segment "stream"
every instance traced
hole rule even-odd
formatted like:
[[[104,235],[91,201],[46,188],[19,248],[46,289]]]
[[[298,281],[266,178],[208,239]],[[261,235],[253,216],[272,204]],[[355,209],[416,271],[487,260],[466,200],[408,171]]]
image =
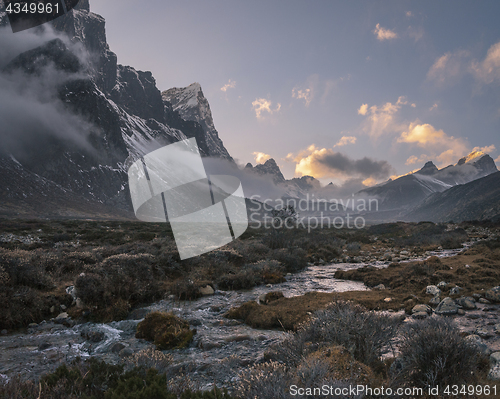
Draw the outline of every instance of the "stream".
[[[219,386],[228,384],[235,379],[242,368],[261,360],[265,351],[270,345],[283,339],[287,335],[283,331],[254,329],[237,320],[226,319],[223,315],[231,308],[252,300],[257,300],[260,295],[273,291],[281,291],[287,297],[302,295],[309,291],[338,292],[369,289],[361,282],[334,279],[334,273],[338,270],[348,270],[366,266],[368,263],[345,263],[310,266],[301,272],[287,276],[284,283],[256,287],[246,291],[215,291],[214,295],[205,296],[195,301],[181,301],[166,299],[143,308],[132,311],[128,320],[103,324],[87,323],[66,327],[57,320],[45,321],[22,332],[17,332],[0,337],[0,381],[19,373],[23,378],[36,378],[45,373],[53,371],[59,364],[69,362],[77,357],[87,358],[92,356],[112,364],[126,362],[130,355],[151,346],[149,342],[135,338],[136,325],[151,311],[171,311],[188,321],[197,332],[191,345],[187,349],[163,351],[173,357],[172,371],[188,373],[197,384],[199,389],[208,389],[214,382]],[[454,256],[463,249],[428,252],[426,256]],[[371,266],[386,267],[388,263],[372,261]],[[99,337],[92,342],[88,336]]]

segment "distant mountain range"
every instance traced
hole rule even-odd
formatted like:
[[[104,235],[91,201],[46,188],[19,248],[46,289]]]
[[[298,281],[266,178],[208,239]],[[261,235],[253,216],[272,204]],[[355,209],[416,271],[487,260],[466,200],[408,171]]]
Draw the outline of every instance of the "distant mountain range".
[[[490,156],[481,152],[474,152],[463,158],[454,165],[450,165],[442,169],[438,169],[431,160],[425,164],[423,168],[418,171],[360,191],[357,195],[364,195],[371,198],[378,198],[380,210],[408,210],[415,206],[430,195],[436,193],[445,191],[457,185],[465,184],[498,171],[494,161]]]

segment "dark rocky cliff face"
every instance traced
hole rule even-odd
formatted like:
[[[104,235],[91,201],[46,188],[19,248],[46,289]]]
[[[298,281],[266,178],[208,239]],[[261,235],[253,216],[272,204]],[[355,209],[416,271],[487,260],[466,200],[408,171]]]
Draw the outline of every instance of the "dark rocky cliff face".
[[[80,0],[78,6],[71,12],[51,23],[54,29],[62,34],[60,39],[51,40],[38,47],[18,55],[0,72],[3,77],[14,82],[29,81],[40,85],[44,91],[42,97],[52,106],[71,116],[72,120],[85,127],[84,146],[48,131],[39,132],[35,126],[30,133],[35,139],[25,145],[20,151],[0,154],[0,182],[7,190],[0,192],[0,215],[14,216],[18,214],[36,216],[78,216],[115,215],[133,217],[128,188],[127,164],[143,155],[161,146],[190,137],[196,137],[202,154],[231,159],[215,131],[207,99],[189,91],[184,96],[192,107],[203,111],[203,120],[194,120],[184,116],[164,99],[151,72],[138,71],[131,67],[117,64],[117,56],[110,50],[106,40],[105,19],[91,12],[88,0]],[[36,192],[41,187],[58,187],[43,207],[39,206]],[[35,31],[42,37],[48,27],[42,26]],[[12,183],[21,177],[25,180],[22,185]],[[0,26],[5,26],[5,17],[0,16]],[[57,76],[53,81],[47,81],[46,76]],[[21,210],[19,198],[23,198]]]

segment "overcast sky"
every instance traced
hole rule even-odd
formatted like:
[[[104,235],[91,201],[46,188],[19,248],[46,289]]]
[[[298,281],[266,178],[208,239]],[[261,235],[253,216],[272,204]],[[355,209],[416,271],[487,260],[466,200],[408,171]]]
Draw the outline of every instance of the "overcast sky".
[[[119,63],[154,72],[160,91],[199,82],[211,106],[216,128],[230,154],[241,163],[263,161],[272,156],[276,160],[287,178],[310,173],[325,182],[362,177],[368,185],[420,168],[429,159],[439,167],[454,163],[477,147],[487,151],[500,164],[500,1],[406,1],[246,0],[194,0],[176,1],[154,0],[91,0],[91,10],[106,18],[109,47],[117,54]]]

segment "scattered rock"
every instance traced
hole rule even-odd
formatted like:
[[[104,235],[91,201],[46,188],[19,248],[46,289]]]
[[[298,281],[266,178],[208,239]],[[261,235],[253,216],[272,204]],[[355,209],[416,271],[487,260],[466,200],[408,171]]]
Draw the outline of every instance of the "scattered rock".
[[[131,348],[127,347],[125,348],[124,348],[119,352],[119,356],[122,358],[128,357],[132,355],[133,355],[134,351]]]
[[[428,313],[426,312],[416,312],[412,314],[412,317],[415,319],[424,319],[428,317]]]
[[[380,284],[378,285],[372,288],[375,290],[384,290],[387,288],[382,284]]]
[[[439,289],[443,289],[447,287],[446,286],[449,284],[443,281],[441,281],[441,282],[437,284],[437,286]]]
[[[206,296],[215,294],[214,293],[214,289],[209,285],[207,285],[204,287],[199,288],[199,291],[202,296]]]
[[[430,285],[426,287],[426,293],[429,294],[436,296],[438,296],[441,294],[441,290],[436,286],[434,285]]]
[[[500,352],[495,352],[490,355],[490,370],[487,377],[490,380],[496,381],[500,381]]]
[[[30,328],[37,328],[38,326],[38,324],[36,323],[31,323],[27,326]]]
[[[479,301],[479,303],[486,304],[490,304],[492,303],[488,300],[484,298],[480,298]]]
[[[484,339],[488,339],[492,337],[493,335],[491,332],[484,328],[477,328],[475,332],[475,334]]]
[[[51,347],[52,345],[50,343],[46,342],[42,342],[38,347],[39,352],[40,351],[43,351]]]
[[[123,344],[119,342],[117,342],[112,345],[111,344],[110,349],[109,347],[110,352],[114,353],[118,353],[123,349],[127,347]]]
[[[65,311],[67,309],[66,305],[62,304],[60,306],[61,310]]]
[[[69,318],[69,316],[67,312],[62,312],[64,313],[60,313],[55,319],[56,322],[61,322]]]
[[[385,302],[387,303],[392,302],[393,298],[388,297],[384,299],[384,303]]]
[[[494,331],[496,334],[500,334],[500,324],[496,324],[494,327]]]
[[[81,332],[81,336],[86,339],[86,340],[94,343],[101,342],[105,337],[105,333],[101,331],[87,330],[85,330]]]
[[[457,314],[458,308],[454,300],[448,297],[446,297],[440,302],[435,311],[437,314],[444,315],[450,315]]]
[[[476,305],[475,301],[473,297],[462,297],[456,300],[456,302],[464,309],[467,310],[471,310],[476,309]]]
[[[50,309],[50,313],[54,313],[55,311],[55,306],[51,306]]]
[[[430,299],[428,303],[429,303],[429,305],[435,306],[440,305],[438,304],[442,301],[441,300],[440,296],[434,296],[434,297]]]
[[[450,291],[450,295],[456,295],[460,294],[460,290],[462,290],[462,288],[457,286],[458,287],[453,287]]]
[[[7,335],[8,334],[8,330],[4,329],[2,330],[1,330],[0,334],[3,335]]]
[[[130,312],[127,318],[129,320],[140,320],[145,318],[148,313],[152,312],[148,309],[141,308],[139,309],[135,309]]]
[[[478,314],[469,314],[468,313],[467,318],[472,320],[481,318],[482,316]]]
[[[85,307],[84,303],[80,298],[76,298],[75,303],[75,304],[78,309],[81,309]]]
[[[480,352],[486,356],[489,356],[491,353],[491,351],[478,335],[472,334],[466,337],[465,336],[465,340],[476,347]]]
[[[485,294],[485,298],[491,302],[496,303],[500,303],[500,286],[498,286],[488,290]]]
[[[210,350],[214,348],[221,348],[222,346],[222,344],[218,342],[209,342],[201,341],[198,343],[198,347],[204,350]]]
[[[430,306],[423,304],[419,304],[415,306],[414,306],[412,310],[412,314],[418,313],[422,313],[423,312],[427,314],[431,314],[432,313],[432,309]]]
[[[458,309],[457,314],[460,316],[462,316],[466,314],[466,312],[462,309]]]
[[[231,342],[235,342],[248,341],[252,339],[249,335],[243,334],[237,334],[239,335],[234,335],[226,337],[224,340],[224,341],[228,343]]]

